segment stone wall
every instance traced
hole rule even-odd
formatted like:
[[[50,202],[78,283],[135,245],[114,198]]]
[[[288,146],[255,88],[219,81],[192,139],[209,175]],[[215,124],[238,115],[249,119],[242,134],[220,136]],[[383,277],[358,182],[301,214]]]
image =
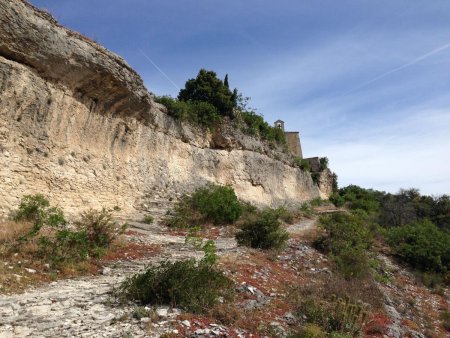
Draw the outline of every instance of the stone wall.
[[[309,174],[291,166],[289,155],[224,125],[221,131],[213,136],[207,131],[179,123],[166,114],[164,107],[153,102],[152,95],[147,92],[139,76],[117,56],[59,26],[46,15],[19,0],[8,0],[0,4],[0,216],[7,216],[25,194],[44,193],[55,204],[59,204],[68,215],[75,215],[88,208],[119,207],[122,218],[140,219],[145,212],[160,216],[181,195],[209,182],[232,185],[240,198],[261,206],[275,206],[283,204],[296,204],[319,196],[326,197],[327,191],[314,184]]]
[[[302,150],[299,136],[299,132],[285,132],[285,134],[289,150],[292,154],[300,158],[303,158]]]

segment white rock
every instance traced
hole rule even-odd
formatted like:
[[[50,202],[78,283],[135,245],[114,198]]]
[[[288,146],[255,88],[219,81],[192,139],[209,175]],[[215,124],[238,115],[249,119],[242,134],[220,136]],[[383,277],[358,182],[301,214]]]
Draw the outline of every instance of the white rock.
[[[36,270],[29,268],[25,268],[25,270],[29,273],[33,274],[36,273]]]
[[[191,323],[187,320],[183,320],[181,323],[185,326],[187,327],[191,327]]]
[[[167,317],[168,315],[168,309],[166,308],[158,308],[156,311],[157,315],[160,317]]]

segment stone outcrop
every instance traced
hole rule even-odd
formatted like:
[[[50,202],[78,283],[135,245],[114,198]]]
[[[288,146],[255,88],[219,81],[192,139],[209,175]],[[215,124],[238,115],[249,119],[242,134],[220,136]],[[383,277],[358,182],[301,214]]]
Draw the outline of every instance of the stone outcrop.
[[[119,57],[93,42],[60,26],[48,15],[19,0],[0,1],[0,215],[5,216],[16,207],[22,195],[41,192],[47,195],[53,203],[58,203],[70,216],[90,207],[119,207],[122,217],[138,218],[144,213],[159,214],[181,195],[209,182],[232,185],[241,199],[263,206],[297,203],[328,194],[327,187],[315,185],[309,174],[291,166],[289,156],[279,150],[224,126],[222,131],[213,135],[207,131],[177,122],[167,115],[164,107],[154,102],[139,76]]]

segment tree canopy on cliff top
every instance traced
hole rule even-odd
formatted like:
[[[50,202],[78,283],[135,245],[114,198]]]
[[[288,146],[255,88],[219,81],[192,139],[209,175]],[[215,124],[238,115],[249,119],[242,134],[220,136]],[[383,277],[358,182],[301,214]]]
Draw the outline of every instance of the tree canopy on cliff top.
[[[190,79],[185,83],[185,88],[180,90],[178,97],[179,101],[192,102],[207,102],[213,105],[218,111],[221,116],[227,116],[232,117],[234,116],[233,112],[236,107],[237,109],[237,102],[238,94],[237,89],[230,91],[228,84],[228,77],[226,83],[217,77],[217,74],[213,71],[209,71],[202,68],[195,79]]]

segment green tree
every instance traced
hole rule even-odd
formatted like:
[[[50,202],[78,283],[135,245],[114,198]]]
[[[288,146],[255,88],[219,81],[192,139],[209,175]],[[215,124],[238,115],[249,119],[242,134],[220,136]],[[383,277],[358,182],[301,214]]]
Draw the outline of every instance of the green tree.
[[[219,79],[214,71],[209,71],[202,68],[195,79],[191,79],[186,82],[185,88],[180,90],[178,97],[179,101],[194,102],[206,102],[211,104],[219,110],[220,115],[234,117],[233,111],[237,106],[237,90],[232,91],[225,85],[223,81]],[[228,83],[228,78],[225,79]]]
[[[226,74],[224,81],[224,83],[225,87],[229,88],[228,74]]]

